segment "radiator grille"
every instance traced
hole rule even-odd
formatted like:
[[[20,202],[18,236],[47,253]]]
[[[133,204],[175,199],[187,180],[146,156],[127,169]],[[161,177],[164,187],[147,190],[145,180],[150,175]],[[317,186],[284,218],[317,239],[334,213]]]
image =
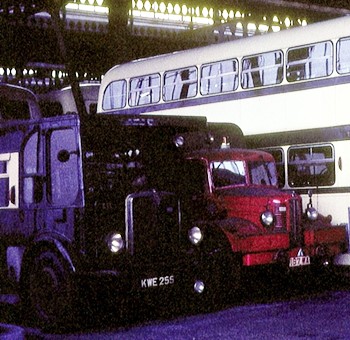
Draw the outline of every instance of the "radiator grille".
[[[302,245],[303,241],[303,233],[301,220],[302,218],[302,210],[301,203],[299,199],[295,197],[294,197],[290,199],[289,204],[289,228],[291,236],[291,245],[299,246]]]

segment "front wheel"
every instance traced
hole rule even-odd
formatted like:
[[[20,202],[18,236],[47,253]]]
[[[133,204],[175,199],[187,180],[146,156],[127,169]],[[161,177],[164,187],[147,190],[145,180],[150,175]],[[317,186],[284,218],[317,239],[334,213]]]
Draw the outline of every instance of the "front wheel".
[[[67,263],[57,252],[50,249],[44,249],[36,255],[27,268],[27,272],[25,273],[24,292],[23,300],[26,316],[29,316],[31,322],[41,327],[55,327],[65,322],[74,318],[73,311],[74,304],[73,301],[73,293],[71,279],[71,272]]]

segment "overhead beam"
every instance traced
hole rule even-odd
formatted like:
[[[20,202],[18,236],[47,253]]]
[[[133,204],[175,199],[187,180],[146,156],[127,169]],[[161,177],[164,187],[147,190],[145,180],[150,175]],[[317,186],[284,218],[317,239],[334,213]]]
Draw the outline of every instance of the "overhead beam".
[[[264,7],[269,6],[267,7],[273,6],[281,8],[286,9],[300,10],[310,12],[316,12],[322,14],[332,15],[337,16],[341,16],[350,15],[350,3],[348,8],[342,8],[334,6],[329,6],[329,4],[332,4],[332,1],[328,2],[328,6],[320,5],[316,4],[315,2],[311,3],[310,1],[306,2],[293,1],[281,0],[249,0],[244,2],[244,6],[249,6],[250,2],[252,5],[253,3],[258,4]]]

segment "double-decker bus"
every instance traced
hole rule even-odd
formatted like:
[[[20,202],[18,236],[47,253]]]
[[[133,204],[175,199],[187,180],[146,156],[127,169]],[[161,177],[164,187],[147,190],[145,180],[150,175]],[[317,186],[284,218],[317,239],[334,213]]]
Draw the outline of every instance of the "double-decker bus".
[[[193,49],[136,61],[114,67],[106,73],[101,85],[97,112],[102,113],[144,113],[178,115],[205,115],[209,121],[232,122],[239,125],[247,139],[248,146],[264,148],[273,153],[278,163],[281,187],[291,189],[303,195],[304,209],[308,203],[308,194],[312,190],[314,195],[313,204],[322,213],[329,216],[333,224],[349,225],[350,189],[350,158],[347,151],[350,137],[350,122],[348,114],[348,92],[350,88],[350,17],[342,17],[331,20],[269,34]]]

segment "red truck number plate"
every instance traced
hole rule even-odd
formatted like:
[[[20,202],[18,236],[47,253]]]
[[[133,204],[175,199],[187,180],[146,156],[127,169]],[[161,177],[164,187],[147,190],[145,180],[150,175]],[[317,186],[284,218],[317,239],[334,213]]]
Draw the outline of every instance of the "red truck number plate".
[[[291,257],[289,263],[289,267],[297,267],[301,266],[310,265],[310,257],[308,256],[298,256],[296,257]]]

